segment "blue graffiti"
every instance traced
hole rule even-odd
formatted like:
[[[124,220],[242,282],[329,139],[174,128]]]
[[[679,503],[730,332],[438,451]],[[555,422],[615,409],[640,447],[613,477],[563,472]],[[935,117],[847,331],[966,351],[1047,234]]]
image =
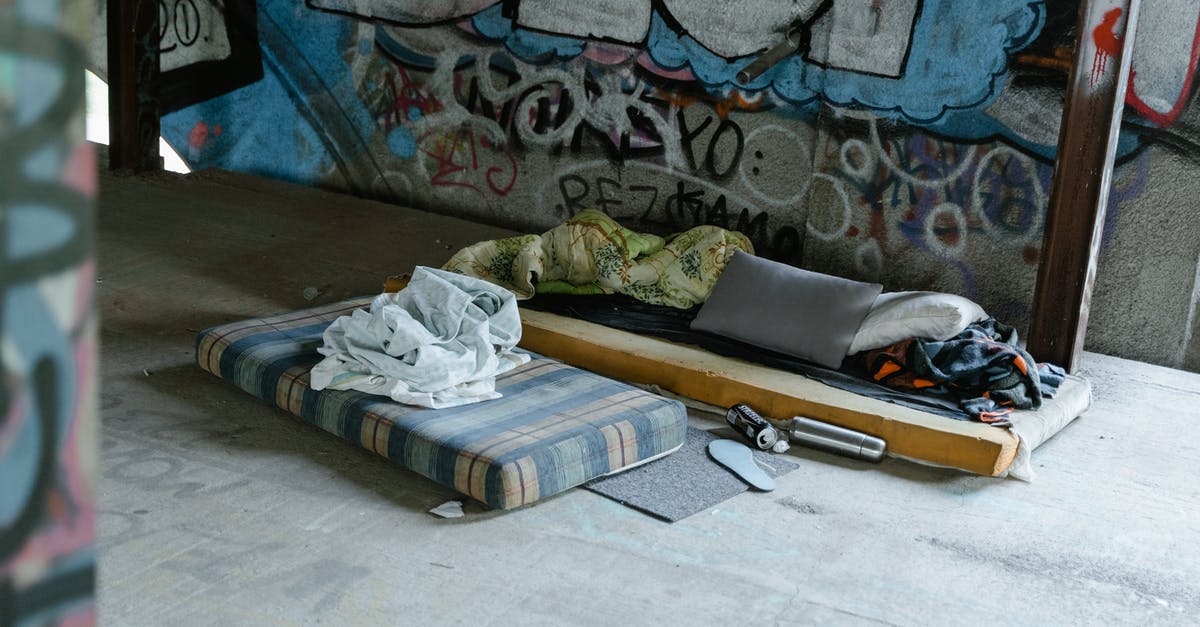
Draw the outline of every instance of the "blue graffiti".
[[[353,23],[336,14],[296,9],[293,2],[281,0],[259,0],[258,19],[265,77],[257,83],[162,117],[162,136],[182,154],[192,168],[221,167],[297,182],[313,183],[318,173],[341,170],[354,189],[365,190],[371,181],[348,174],[346,165],[367,157],[367,140],[377,127],[373,116],[360,100],[339,95],[356,93],[350,68],[340,54],[330,53],[329,49],[344,49],[352,44]],[[192,132],[200,122],[210,128],[221,125],[221,137],[198,137]]]
[[[674,30],[663,16],[655,12],[645,46],[653,62],[668,70],[690,70],[709,90],[720,91],[735,87],[748,90],[770,89],[800,112],[813,112],[820,103],[871,110],[883,116],[919,125],[933,125],[952,112],[962,110],[977,112],[994,100],[1004,85],[1009,56],[1035,39],[1045,24],[1046,10],[1044,0],[996,0],[986,3],[953,2],[949,0],[925,0],[911,34],[910,49],[901,79],[822,67],[807,61],[798,54],[779,64],[748,84],[737,83],[736,74],[751,62],[752,58],[728,59],[713,53],[692,37]],[[588,42],[576,38],[542,34],[517,27],[495,6],[477,14],[471,22],[483,37],[503,43],[512,54],[532,63],[581,55]]]
[[[1040,143],[1027,137],[1018,129],[1014,129],[994,117],[989,113],[976,110],[949,110],[938,120],[921,126],[940,135],[964,142],[981,142],[995,138],[999,138],[1029,154],[1047,162],[1053,162],[1057,149],[1056,143]],[[1123,131],[1119,136],[1117,148],[1117,159],[1123,159],[1134,153],[1143,145],[1143,141],[1136,133]]]
[[[406,159],[411,158],[416,154],[417,148],[416,141],[410,129],[406,127],[396,127],[389,132],[387,138],[387,143],[390,151],[398,157]]]
[[[497,4],[476,14],[471,23],[482,36],[491,40],[503,41],[508,49],[515,55],[528,61],[541,62],[554,59],[565,60],[580,56],[587,42],[573,37],[543,34],[516,26],[512,20],[502,15],[502,4]]]

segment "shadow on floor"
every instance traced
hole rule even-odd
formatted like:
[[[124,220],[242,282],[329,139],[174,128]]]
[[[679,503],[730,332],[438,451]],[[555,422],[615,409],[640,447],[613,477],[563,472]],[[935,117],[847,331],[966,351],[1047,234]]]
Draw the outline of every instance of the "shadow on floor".
[[[185,457],[195,457],[204,463],[218,465],[250,477],[289,482],[303,479],[304,475],[319,474],[327,478],[331,471],[339,484],[347,483],[373,494],[400,508],[421,512],[448,500],[470,500],[456,493],[353,444],[306,423],[213,377],[194,366],[178,366],[157,371],[149,375],[136,375],[108,381],[102,399],[105,438],[149,447]],[[473,516],[494,511],[473,501],[466,508]],[[165,401],[151,408],[157,397]],[[136,397],[136,406],[126,401]]]

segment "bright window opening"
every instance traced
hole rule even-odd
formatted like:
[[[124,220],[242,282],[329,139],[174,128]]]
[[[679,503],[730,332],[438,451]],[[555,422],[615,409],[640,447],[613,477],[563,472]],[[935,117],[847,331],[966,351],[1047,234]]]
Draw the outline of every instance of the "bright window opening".
[[[104,145],[109,145],[108,88],[104,81],[90,71],[86,71],[86,134],[87,140]],[[189,173],[190,169],[178,154],[164,139],[159,137],[159,153],[163,158],[165,170],[181,173]]]

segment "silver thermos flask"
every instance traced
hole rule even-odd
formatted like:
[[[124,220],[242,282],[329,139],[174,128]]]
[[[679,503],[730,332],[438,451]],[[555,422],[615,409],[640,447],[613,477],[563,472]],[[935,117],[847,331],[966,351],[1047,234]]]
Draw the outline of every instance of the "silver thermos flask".
[[[827,423],[803,417],[795,417],[791,421],[789,435],[793,443],[853,458],[879,463],[886,455],[886,443],[883,439]]]

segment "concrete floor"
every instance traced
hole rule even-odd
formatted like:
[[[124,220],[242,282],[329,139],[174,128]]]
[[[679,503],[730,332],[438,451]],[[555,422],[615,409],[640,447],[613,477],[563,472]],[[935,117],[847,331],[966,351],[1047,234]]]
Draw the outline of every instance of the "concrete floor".
[[[663,523],[587,491],[575,490],[522,510],[500,514],[469,503],[466,518],[442,521],[425,512],[456,494],[298,421],[199,371],[191,360],[196,331],[228,321],[376,292],[385,275],[443,261],[456,247],[505,233],[499,229],[241,176],[203,172],[187,177],[117,178],[102,174],[99,233],[103,359],[99,612],[101,623],[117,625],[342,624],[952,624],[1198,624],[1200,614],[1200,486],[1194,478],[1200,457],[1200,376],[1088,353],[1083,373],[1096,385],[1095,408],[1035,453],[1036,483],[988,479],[891,460],[875,467],[796,448],[789,454],[802,465],[771,493],[747,493],[677,524]]]

